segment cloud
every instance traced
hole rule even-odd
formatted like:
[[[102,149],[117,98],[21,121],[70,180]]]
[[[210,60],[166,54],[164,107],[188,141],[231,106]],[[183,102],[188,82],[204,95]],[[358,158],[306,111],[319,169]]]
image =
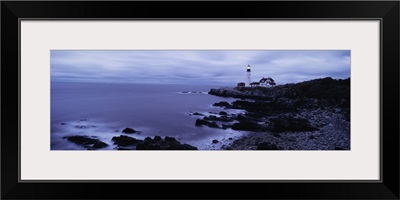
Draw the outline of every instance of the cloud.
[[[314,51],[304,50],[247,50],[243,51],[235,50],[123,50],[51,50],[51,81],[86,82],[115,82],[138,83],[160,83],[185,84],[234,85],[245,80],[245,68],[249,63],[252,68],[252,80],[257,81],[261,78],[267,76],[273,77],[278,84],[293,83],[316,78],[321,78],[329,76],[333,78],[350,78],[350,50],[318,50]]]

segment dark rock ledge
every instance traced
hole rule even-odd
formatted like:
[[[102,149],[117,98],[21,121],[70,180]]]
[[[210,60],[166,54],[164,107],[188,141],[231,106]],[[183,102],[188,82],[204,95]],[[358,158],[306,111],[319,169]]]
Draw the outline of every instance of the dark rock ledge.
[[[182,144],[174,138],[166,136],[163,140],[160,136],[156,136],[152,139],[151,137],[147,137],[143,140],[136,139],[128,136],[120,135],[122,136],[117,136],[112,138],[112,141],[118,146],[118,150],[197,150],[197,147],[192,146],[188,144]]]
[[[63,138],[66,139],[69,141],[84,147],[88,149],[89,150],[94,150],[103,148],[108,146],[109,145],[101,141],[94,137],[86,136],[80,136],[76,135],[78,136],[68,136]]]

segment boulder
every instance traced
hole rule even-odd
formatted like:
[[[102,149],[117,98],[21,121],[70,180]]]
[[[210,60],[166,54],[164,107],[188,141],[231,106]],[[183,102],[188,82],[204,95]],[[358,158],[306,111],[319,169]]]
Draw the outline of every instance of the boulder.
[[[121,131],[124,133],[128,133],[129,134],[134,133],[138,132],[137,131],[131,128],[126,128]]]
[[[174,143],[172,142],[177,142],[177,140],[173,137],[171,137],[165,136],[164,140],[167,142]]]
[[[197,119],[195,125],[198,126],[207,125],[210,123],[208,121],[200,119]]]
[[[188,144],[182,144],[178,141],[175,138],[166,136],[163,140],[159,140],[160,136],[155,136],[153,140],[149,137],[142,141],[138,142],[136,146],[136,150],[197,150],[197,148]]]
[[[99,149],[103,148],[108,146],[109,145],[93,137],[85,136],[68,136],[63,138],[68,139],[68,141],[69,141],[82,146],[86,148],[93,149],[91,150]]]
[[[219,128],[219,126],[215,123],[217,122],[211,122],[201,119],[197,119],[195,125],[198,126],[204,126],[202,125],[208,126],[212,128]]]
[[[219,142],[219,141],[214,139],[213,141],[212,139],[212,143],[215,144]]]
[[[221,112],[220,110],[219,115],[228,115],[226,112],[222,111]]]
[[[116,136],[112,138],[112,142],[113,140],[115,145],[120,146],[124,147],[129,146],[136,145],[140,140],[130,137],[123,135],[119,135],[121,136]]]
[[[154,139],[154,141],[161,141],[163,139],[159,136],[155,136]]]
[[[229,103],[225,101],[220,101],[222,102],[214,103],[213,106],[224,107],[228,107],[231,105]]]

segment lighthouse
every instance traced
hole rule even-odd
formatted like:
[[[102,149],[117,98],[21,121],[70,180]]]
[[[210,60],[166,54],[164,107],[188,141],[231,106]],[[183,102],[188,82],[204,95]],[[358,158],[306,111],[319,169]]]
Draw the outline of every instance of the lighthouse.
[[[248,65],[246,71],[246,85],[249,86],[250,86],[251,80],[251,72],[250,65]]]

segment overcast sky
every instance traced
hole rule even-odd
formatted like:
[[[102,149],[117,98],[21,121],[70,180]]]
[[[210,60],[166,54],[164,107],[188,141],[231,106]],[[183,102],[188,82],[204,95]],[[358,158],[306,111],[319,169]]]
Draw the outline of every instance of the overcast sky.
[[[108,51],[98,50],[94,51],[60,50],[51,50],[51,80],[55,82],[105,82],[128,83],[160,83],[183,84],[225,85],[230,86],[240,82],[245,82],[247,64],[251,65],[251,81],[258,81],[263,77],[272,77],[277,84],[294,83],[317,78],[331,77],[337,79],[342,79],[350,77],[350,50],[319,50],[315,51],[301,50],[256,50],[252,51],[222,50],[184,50],[180,51],[166,50],[125,50],[121,51],[113,50]]]

